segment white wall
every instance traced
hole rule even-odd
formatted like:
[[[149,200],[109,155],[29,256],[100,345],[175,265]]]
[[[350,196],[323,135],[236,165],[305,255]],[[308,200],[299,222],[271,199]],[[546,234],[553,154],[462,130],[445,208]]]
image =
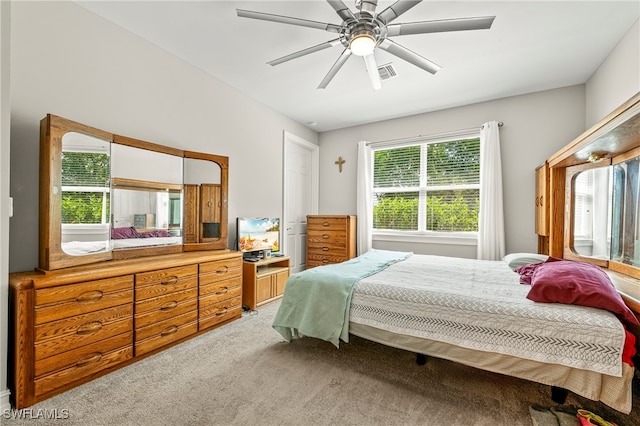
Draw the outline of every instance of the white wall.
[[[234,238],[235,216],[282,216],[282,147],[284,130],[315,143],[317,139],[316,132],[278,113],[149,43],[71,2],[14,2],[12,8],[11,115],[11,194],[15,200],[15,214],[10,223],[10,250],[9,267],[11,271],[29,270],[37,266],[38,236],[38,162],[39,122],[48,112],[113,133],[179,148],[229,156],[229,195],[230,241]]]
[[[0,1],[0,412],[9,408],[9,392],[7,386],[8,324],[8,279],[9,267],[8,263],[9,243],[9,219],[10,209],[9,190],[10,126],[10,67],[11,3],[6,1]]]
[[[505,123],[500,132],[503,178],[506,248],[507,252],[537,251],[537,238],[534,232],[535,168],[584,130],[584,85],[569,87],[524,95],[365,125],[320,133],[320,214],[356,214],[356,186],[357,144],[359,140],[378,141],[434,134],[464,129],[478,128],[485,122],[493,120]],[[399,250],[407,250],[425,254],[436,254],[476,258],[476,247],[436,244],[374,243],[374,247]],[[339,156],[347,160],[340,175],[334,162]]]
[[[640,91],[640,19],[632,27],[591,77],[586,85],[586,124],[589,128],[596,123],[624,102]]]

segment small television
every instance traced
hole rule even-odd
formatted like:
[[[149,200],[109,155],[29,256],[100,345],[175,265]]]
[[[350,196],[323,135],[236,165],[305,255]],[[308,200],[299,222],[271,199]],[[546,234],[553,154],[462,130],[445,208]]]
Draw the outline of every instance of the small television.
[[[238,217],[236,225],[237,233],[237,248],[245,255],[262,257],[265,252],[270,253],[278,253],[280,250],[280,218],[252,218]]]

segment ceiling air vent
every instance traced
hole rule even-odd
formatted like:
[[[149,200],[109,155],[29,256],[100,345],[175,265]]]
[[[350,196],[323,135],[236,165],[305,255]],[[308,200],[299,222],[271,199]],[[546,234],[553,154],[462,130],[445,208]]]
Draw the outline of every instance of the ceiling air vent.
[[[397,76],[397,72],[393,65],[390,63],[378,67],[378,70],[381,80],[385,80],[396,77]]]

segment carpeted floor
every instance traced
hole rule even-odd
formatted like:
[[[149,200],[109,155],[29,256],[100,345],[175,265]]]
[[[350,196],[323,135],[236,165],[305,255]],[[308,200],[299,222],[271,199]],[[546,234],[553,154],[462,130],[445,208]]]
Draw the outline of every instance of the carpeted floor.
[[[547,407],[554,406],[547,386],[470,368],[459,364],[432,358],[423,366],[415,365],[415,354],[356,338],[337,349],[329,343],[309,338],[287,343],[270,327],[278,305],[274,303],[234,322],[33,406],[26,413],[6,413],[1,417],[3,425],[57,424],[62,425],[221,425],[244,424],[267,425],[321,425],[328,424],[355,425],[533,425],[528,409],[532,405]],[[564,409],[585,408],[621,425],[640,425],[640,390],[635,382],[635,407],[631,415],[624,415],[601,404],[570,394]],[[10,418],[19,414],[33,417],[59,415],[57,420]]]

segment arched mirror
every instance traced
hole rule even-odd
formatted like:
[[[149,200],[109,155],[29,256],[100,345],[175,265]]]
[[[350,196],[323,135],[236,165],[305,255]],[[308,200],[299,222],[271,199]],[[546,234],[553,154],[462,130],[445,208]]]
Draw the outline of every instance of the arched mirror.
[[[184,249],[188,251],[205,247],[209,249],[217,249],[226,248],[228,244],[227,230],[228,222],[228,196],[227,192],[228,184],[228,157],[185,151],[184,156],[184,195],[184,222],[183,226],[184,238]]]
[[[40,228],[40,252],[39,267],[45,271],[102,261],[199,250],[227,250],[228,206],[228,157],[182,150],[112,134],[53,115],[48,115],[41,121]]]
[[[111,251],[108,246],[109,212],[110,197],[104,186],[104,178],[110,165],[110,144],[114,136],[107,132],[52,115],[47,115],[40,123],[40,199],[39,266],[45,270],[56,269],[112,259]],[[102,177],[90,179],[83,175],[95,172]],[[92,198],[94,202],[84,206],[83,197]],[[65,172],[72,171],[71,175],[63,177],[63,157],[65,162]],[[82,214],[82,210],[97,210],[92,214]],[[63,220],[63,192],[65,207],[65,217]],[[77,250],[80,245],[85,246],[81,253]],[[87,250],[86,246],[94,245],[94,250]],[[99,164],[92,164],[94,160]]]
[[[567,221],[569,225],[565,241],[565,257],[589,261],[606,266],[609,260],[640,269],[640,208],[638,204],[640,200],[640,157],[631,157],[624,155],[613,159],[613,165],[581,165],[567,168],[567,184],[570,200]]]
[[[593,167],[592,165],[568,168],[571,191],[571,236],[569,246],[572,253],[578,256],[590,257],[596,259],[608,260],[610,255],[610,246],[612,203],[612,168],[608,166]]]

